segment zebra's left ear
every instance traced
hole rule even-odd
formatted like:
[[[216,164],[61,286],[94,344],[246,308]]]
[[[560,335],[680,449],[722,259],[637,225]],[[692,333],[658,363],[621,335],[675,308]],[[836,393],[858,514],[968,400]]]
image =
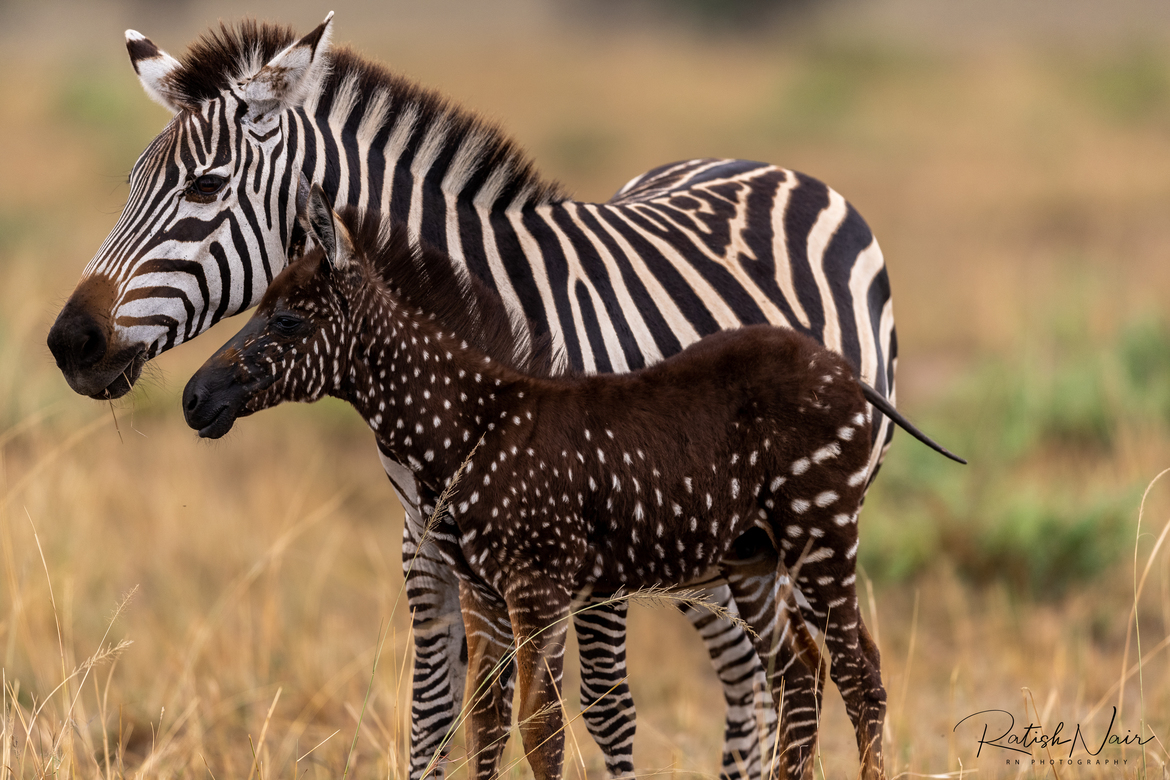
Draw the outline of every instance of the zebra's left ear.
[[[171,82],[171,75],[181,67],[177,60],[156,46],[151,40],[134,30],[125,30],[125,36],[127,49],[133,66],[145,91],[155,101],[173,113],[179,112],[184,106],[183,99]]]
[[[332,270],[343,271],[350,269],[354,256],[354,248],[348,231],[332,208],[326,195],[320,185],[314,184],[310,192],[301,217],[308,232],[323,251]]]
[[[244,89],[244,97],[248,107],[248,118],[255,122],[263,122],[288,109],[301,106],[324,77],[328,70],[325,54],[328,50],[333,14],[332,10],[318,27],[298,41],[277,54],[248,82]]]

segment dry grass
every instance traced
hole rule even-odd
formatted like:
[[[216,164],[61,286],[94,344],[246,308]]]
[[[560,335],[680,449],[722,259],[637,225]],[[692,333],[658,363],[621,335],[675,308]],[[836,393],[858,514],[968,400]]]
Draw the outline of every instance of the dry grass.
[[[58,418],[30,428],[6,443],[4,506],[0,529],[5,575],[4,656],[6,765],[16,776],[168,776],[191,772],[219,777],[341,774],[348,761],[355,777],[403,775],[410,656],[397,549],[401,521],[375,464],[311,415],[260,416],[224,445],[196,443],[173,416],[139,419],[122,441],[100,407],[71,443]],[[1170,655],[1165,650],[1170,604],[1166,591],[1167,555],[1156,554],[1141,609],[1143,665],[1139,684],[1136,647],[1126,648],[1126,616],[1134,582],[1124,566],[1097,587],[1054,604],[1029,604],[999,586],[979,593],[941,568],[910,586],[886,588],[869,604],[867,616],[879,639],[890,702],[887,742],[891,772],[936,773],[964,768],[998,776],[1004,753],[974,757],[979,728],[952,729],[963,716],[988,708],[1010,710],[1020,726],[1036,717],[1047,726],[1081,724],[1100,741],[1113,705],[1125,698],[1116,733],[1136,732],[1141,719],[1161,737],[1170,725]],[[649,773],[707,777],[718,763],[720,696],[689,626],[671,610],[633,605],[630,662],[640,711],[639,764]],[[827,777],[848,776],[856,759],[849,725],[830,685],[818,765]],[[566,771],[597,776],[601,758],[576,721]],[[242,482],[233,475],[258,471],[249,458],[267,448],[282,455],[262,475]],[[1149,744],[1156,777],[1166,755],[1156,742]],[[576,712],[575,683],[569,663],[568,718]],[[1104,755],[1138,761],[1140,751],[1107,749]],[[1153,544],[1145,542],[1136,561],[1140,577]],[[506,762],[523,775],[515,743]],[[662,647],[674,648],[665,666]],[[1124,658],[1127,679],[1118,690]]]
[[[8,151],[0,198],[0,643],[4,679],[0,777],[197,776],[236,778],[404,776],[410,667],[408,617],[401,593],[401,517],[361,423],[335,404],[279,409],[245,421],[225,442],[199,443],[182,423],[176,396],[187,375],[236,328],[233,322],[160,359],[146,387],[113,410],[70,394],[43,347],[48,324],[126,198],[121,177],[162,122],[121,60],[116,35],[94,62],[49,66],[34,57],[5,59],[0,89],[0,146]],[[1003,420],[958,417],[952,392],[987,355],[1034,356],[1057,365],[1070,338],[1106,345],[1136,312],[1164,310],[1170,240],[1170,61],[1155,47],[1080,52],[1016,48],[959,51],[854,40],[760,41],[736,47],[675,37],[563,35],[516,47],[488,38],[451,40],[398,28],[361,31],[363,48],[505,121],[545,169],[587,198],[605,198],[630,176],[659,163],[700,153],[771,160],[816,174],[850,197],[881,237],[897,296],[903,405],[912,413],[995,431]],[[1059,598],[1032,598],[998,577],[959,574],[945,543],[908,579],[885,576],[862,595],[881,648],[890,703],[886,746],[891,775],[1163,777],[1170,717],[1170,554],[1154,547],[1170,515],[1170,485],[1156,484],[1137,540],[1139,489],[1170,461],[1166,422],[1118,426],[1108,447],[1049,442],[1019,462],[1008,482],[993,482],[994,447],[959,477],[919,470],[909,438],[896,441],[887,481],[903,492],[918,480],[959,480],[964,490],[895,501],[879,478],[861,535],[871,548],[908,521],[928,523],[971,485],[1078,501],[1092,489],[1126,497],[1127,553]],[[639,710],[638,764],[646,775],[713,776],[720,748],[721,694],[689,626],[672,609],[631,608],[630,662]],[[1143,751],[1108,746],[1101,754],[1125,766],[1004,764],[1010,753],[987,748],[976,758],[981,724],[954,724],[981,709],[1010,710],[1020,731],[1030,721],[1102,737],[1114,703],[1122,703],[1114,733],[1158,735]],[[857,753],[839,697],[828,687],[817,775],[851,778]],[[601,758],[576,719],[566,769],[569,776],[600,776]],[[506,759],[509,777],[527,775],[514,740]],[[352,12],[338,17],[338,39],[358,38]],[[574,664],[568,663],[566,710],[576,712]],[[175,51],[202,23],[158,41]]]

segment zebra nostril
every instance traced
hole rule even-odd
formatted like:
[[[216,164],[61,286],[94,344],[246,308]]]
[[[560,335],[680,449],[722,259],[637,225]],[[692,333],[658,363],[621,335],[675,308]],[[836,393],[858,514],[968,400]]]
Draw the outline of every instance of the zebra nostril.
[[[105,340],[101,333],[95,329],[83,334],[77,353],[80,363],[87,366],[95,363],[101,358],[105,351]]]
[[[48,347],[62,370],[82,370],[91,368],[104,358],[108,348],[106,333],[87,313],[77,311],[67,306],[54,324],[48,335]]]
[[[194,412],[197,407],[199,406],[200,400],[199,396],[197,392],[191,392],[185,400],[184,408],[187,413]]]

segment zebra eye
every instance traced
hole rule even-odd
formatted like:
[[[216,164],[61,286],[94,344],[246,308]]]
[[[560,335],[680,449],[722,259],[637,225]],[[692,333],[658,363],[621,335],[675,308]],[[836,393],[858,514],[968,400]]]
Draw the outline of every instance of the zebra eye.
[[[227,178],[212,174],[206,174],[196,178],[190,185],[188,189],[189,194],[204,197],[212,197],[219,193],[227,183]]]

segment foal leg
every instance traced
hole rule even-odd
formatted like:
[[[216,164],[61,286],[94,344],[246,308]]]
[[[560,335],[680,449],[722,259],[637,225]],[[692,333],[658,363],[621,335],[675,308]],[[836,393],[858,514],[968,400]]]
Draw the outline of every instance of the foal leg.
[[[519,728],[527,758],[536,780],[553,780],[561,777],[564,757],[564,722],[560,696],[571,590],[536,571],[523,576],[517,576],[506,586],[504,595],[517,646],[517,679]]]
[[[868,685],[871,693],[862,699],[862,709],[858,719],[854,721],[858,739],[858,745],[864,776],[869,780],[884,777],[884,759],[881,749],[881,740],[886,709],[886,703],[880,677],[880,654],[877,646],[858,613],[858,631],[861,648],[864,658],[864,674],[869,678]],[[873,694],[875,684],[882,694],[879,698]]]
[[[591,593],[586,599],[585,607],[574,614],[574,625],[578,642],[581,670],[580,694],[584,720],[591,735],[604,754],[607,774],[612,778],[631,777],[634,773],[632,750],[636,725],[634,704],[627,680],[626,653],[626,621],[628,604],[625,599],[613,600],[610,595]]]
[[[727,709],[721,775],[724,780],[759,780],[761,776],[761,755],[765,761],[771,759],[777,727],[776,712],[768,706],[757,709],[757,697],[768,698],[762,694],[767,684],[764,670],[752,641],[742,626],[698,605],[684,604],[678,607],[699,633],[707,648],[711,662],[721,682]],[[738,608],[727,585],[709,588],[705,595],[711,603],[733,615],[739,616]],[[763,745],[756,713],[763,715]]]
[[[825,674],[823,661],[794,603],[791,583],[777,553],[768,544],[757,548],[752,556],[745,560],[724,562],[724,571],[741,616],[755,632],[754,642],[768,678],[775,706],[779,711],[779,732],[776,745],[765,745],[764,765],[768,768],[768,776],[799,780],[811,777],[812,767],[811,759],[816,743]]]
[[[800,566],[797,583],[807,600],[805,619],[824,631],[825,646],[830,658],[830,673],[845,702],[847,712],[855,728],[863,780],[878,780],[884,776],[881,738],[886,709],[886,694],[881,681],[879,652],[862,621],[856,595],[854,570],[856,546],[855,542],[841,554],[828,555],[813,549]]]
[[[468,715],[465,731],[468,757],[472,778],[494,778],[498,775],[500,758],[511,727],[511,703],[515,677],[510,652],[513,645],[511,625],[504,602],[494,595],[461,581],[460,598],[468,645],[467,707]]]
[[[809,594],[810,608],[825,630],[825,644],[831,658],[830,673],[844,700],[847,713],[854,726],[860,759],[862,780],[878,780],[884,777],[884,764],[882,750],[882,732],[886,710],[886,693],[881,681],[879,652],[861,618],[854,589],[850,586],[823,588],[821,594]]]

